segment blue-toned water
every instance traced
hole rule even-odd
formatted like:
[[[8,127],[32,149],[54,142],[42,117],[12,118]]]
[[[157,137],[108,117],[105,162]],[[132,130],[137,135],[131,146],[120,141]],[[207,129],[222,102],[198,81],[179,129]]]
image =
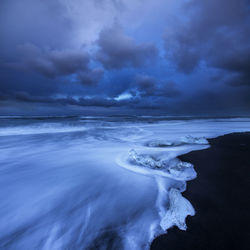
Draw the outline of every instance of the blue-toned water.
[[[154,237],[166,231],[169,227],[176,225],[182,230],[186,229],[185,219],[186,215],[195,215],[195,209],[181,194],[188,186],[187,181],[196,178],[196,173],[192,164],[180,162],[176,157],[184,153],[209,147],[205,139],[232,132],[250,131],[250,118],[215,118],[203,119],[159,117],[0,117],[0,249],[32,250],[37,249],[124,249],[129,250],[147,249]]]

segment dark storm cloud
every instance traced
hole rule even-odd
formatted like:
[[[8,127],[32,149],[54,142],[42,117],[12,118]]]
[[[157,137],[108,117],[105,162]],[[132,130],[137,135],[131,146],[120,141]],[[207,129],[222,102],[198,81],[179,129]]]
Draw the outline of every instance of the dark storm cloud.
[[[26,64],[34,70],[47,77],[52,78],[59,76],[63,76],[68,75],[82,71],[88,70],[88,64],[90,59],[88,54],[81,50],[48,50],[44,51],[35,46],[31,44],[26,44],[18,47],[21,52],[22,52],[25,64]]]
[[[12,0],[0,0],[0,22],[1,38],[0,55],[7,56],[16,54],[15,47],[20,44],[29,43],[33,43],[37,45],[59,47],[60,47],[68,43],[68,35],[73,31],[72,21],[65,14],[65,6],[62,5],[62,1],[56,0],[47,1],[33,0],[24,0],[20,1]]]
[[[21,54],[20,58],[23,61],[19,62],[9,62],[0,64],[0,66],[12,69],[13,70],[32,70],[48,78],[52,79],[57,77],[75,75],[76,81],[84,85],[94,85],[98,83],[102,77],[103,73],[103,70],[98,68],[96,69],[90,69],[89,64],[91,59],[90,55],[83,50],[42,50],[35,46],[31,44],[19,45],[18,47]]]
[[[19,105],[32,107],[57,107],[63,114],[65,107],[80,110],[84,107],[89,107],[126,109],[132,112],[147,112],[151,109],[155,112],[183,114],[235,111],[240,110],[246,111],[250,106],[249,98],[250,78],[250,29],[249,0],[199,0],[181,1],[147,0],[143,1],[123,0],[53,0],[49,1],[31,0],[1,0],[0,5],[0,34],[1,38],[0,55],[0,105],[8,105],[13,102],[18,109]],[[230,86],[241,86],[234,89]]]
[[[99,46],[99,50],[96,57],[98,61],[102,63],[105,68],[110,69],[117,69],[125,67],[139,67],[153,61],[157,55],[157,50],[155,46],[151,43],[147,43],[137,44],[135,40],[125,35],[120,26],[115,24],[112,28],[105,29],[101,31],[97,44]]]
[[[174,82],[162,81],[156,79],[152,77],[145,75],[137,75],[136,78],[136,87],[142,96],[159,96],[169,98],[173,98],[177,97],[181,95],[181,91],[177,89],[176,85]]]
[[[104,107],[108,108],[113,107],[120,107],[125,106],[132,105],[138,102],[138,99],[128,100],[122,100],[120,101],[103,96],[87,97],[83,97],[77,98],[70,96],[63,97],[43,96],[38,96],[30,95],[29,93],[21,91],[22,92],[16,92],[10,95],[2,94],[0,91],[0,100],[5,101],[11,100],[13,101],[31,103],[37,103],[54,104],[69,105],[87,107]]]
[[[98,83],[102,78],[105,70],[98,68],[95,69],[86,71],[81,71],[77,74],[77,78],[79,81],[81,83],[85,85],[94,85]]]
[[[192,72],[204,60],[208,66],[220,69],[232,74],[233,78],[227,81],[235,85],[240,84],[249,84],[250,46],[250,2],[247,0],[206,0],[203,1],[193,0],[184,5],[185,16],[183,21],[176,28],[171,34],[167,32],[165,36],[167,58],[174,61],[177,65],[178,69],[183,72],[188,73]]]
[[[13,95],[9,97],[12,98],[17,101],[32,103],[54,103],[54,99],[49,97],[39,96],[30,95],[29,93],[22,91],[21,92],[17,92],[13,93]]]
[[[186,114],[207,116],[208,115],[236,115],[249,114],[250,100],[250,92],[248,86],[242,86],[242,88],[229,88],[228,89],[226,85],[223,90],[219,91],[215,90],[204,90],[196,92],[189,96],[186,96],[182,99],[177,102],[179,103],[172,103],[170,110],[175,114],[185,115]]]
[[[8,100],[8,96],[4,93],[1,93],[0,91],[0,101],[4,101]]]
[[[131,102],[127,100],[118,101],[113,99],[109,99],[102,97],[97,97],[93,98],[90,98],[92,99],[86,98],[81,98],[77,101],[72,103],[73,104],[82,106],[86,106],[103,107],[109,108],[112,107],[119,107],[131,105],[132,102]]]
[[[243,47],[239,46],[234,50],[226,52],[223,56],[221,52],[221,57],[215,58],[213,62],[215,66],[230,73],[229,78],[225,80],[225,82],[231,85],[236,86],[246,85],[250,85],[250,45],[246,45],[248,46]],[[250,44],[250,38],[249,40],[249,44]],[[249,31],[249,35],[250,37],[250,33]],[[250,21],[249,24],[250,26]]]
[[[41,57],[36,58],[29,60],[29,64],[33,69],[47,77],[52,77],[63,76],[73,74],[78,72],[85,71],[88,69],[89,57],[81,51],[70,51],[65,50],[63,51],[51,51],[45,54],[41,55]]]
[[[144,95],[151,95],[155,92],[156,84],[157,84],[155,79],[152,77],[145,75],[137,75],[136,78],[136,86],[139,91]]]

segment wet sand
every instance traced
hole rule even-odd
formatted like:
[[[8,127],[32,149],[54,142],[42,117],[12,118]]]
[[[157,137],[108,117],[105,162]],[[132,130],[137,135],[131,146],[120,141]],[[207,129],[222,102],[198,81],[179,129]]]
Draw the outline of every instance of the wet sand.
[[[250,133],[235,133],[209,140],[211,147],[205,150],[195,151],[180,157],[182,161],[191,162],[195,167],[198,176],[195,180],[188,182],[187,189],[183,194],[191,203],[194,207],[196,211],[196,216],[187,218],[188,231],[182,231],[176,228],[169,229],[167,234],[161,236],[154,240],[151,246],[151,250],[183,250],[187,249],[198,250],[215,250],[232,249],[237,250],[246,249],[250,249]]]

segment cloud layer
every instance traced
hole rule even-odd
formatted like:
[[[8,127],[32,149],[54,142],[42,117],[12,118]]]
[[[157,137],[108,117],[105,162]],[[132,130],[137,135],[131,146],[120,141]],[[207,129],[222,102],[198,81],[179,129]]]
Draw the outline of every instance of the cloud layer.
[[[32,105],[34,112],[51,112],[60,113],[64,110],[81,113],[81,107],[92,112],[123,112],[171,114],[249,114],[250,101],[250,2],[246,0],[196,0],[182,1],[124,0],[71,0],[53,0],[49,1],[25,0],[20,3],[13,0],[3,0],[0,4],[0,28],[1,32],[0,59],[0,115],[12,112],[27,113],[27,105]]]

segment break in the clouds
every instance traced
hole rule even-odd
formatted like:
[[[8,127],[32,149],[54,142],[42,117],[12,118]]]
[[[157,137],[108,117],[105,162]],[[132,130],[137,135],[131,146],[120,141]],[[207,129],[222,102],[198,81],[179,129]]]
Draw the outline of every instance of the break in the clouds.
[[[149,0],[94,0],[52,0],[48,1],[30,0],[17,1],[11,0],[2,0],[0,4],[0,28],[1,32],[0,55],[0,114],[59,113],[91,113],[180,114],[184,115],[197,114],[247,114],[250,107],[250,31],[250,2],[246,0],[195,0],[181,1],[161,0],[157,1]]]

